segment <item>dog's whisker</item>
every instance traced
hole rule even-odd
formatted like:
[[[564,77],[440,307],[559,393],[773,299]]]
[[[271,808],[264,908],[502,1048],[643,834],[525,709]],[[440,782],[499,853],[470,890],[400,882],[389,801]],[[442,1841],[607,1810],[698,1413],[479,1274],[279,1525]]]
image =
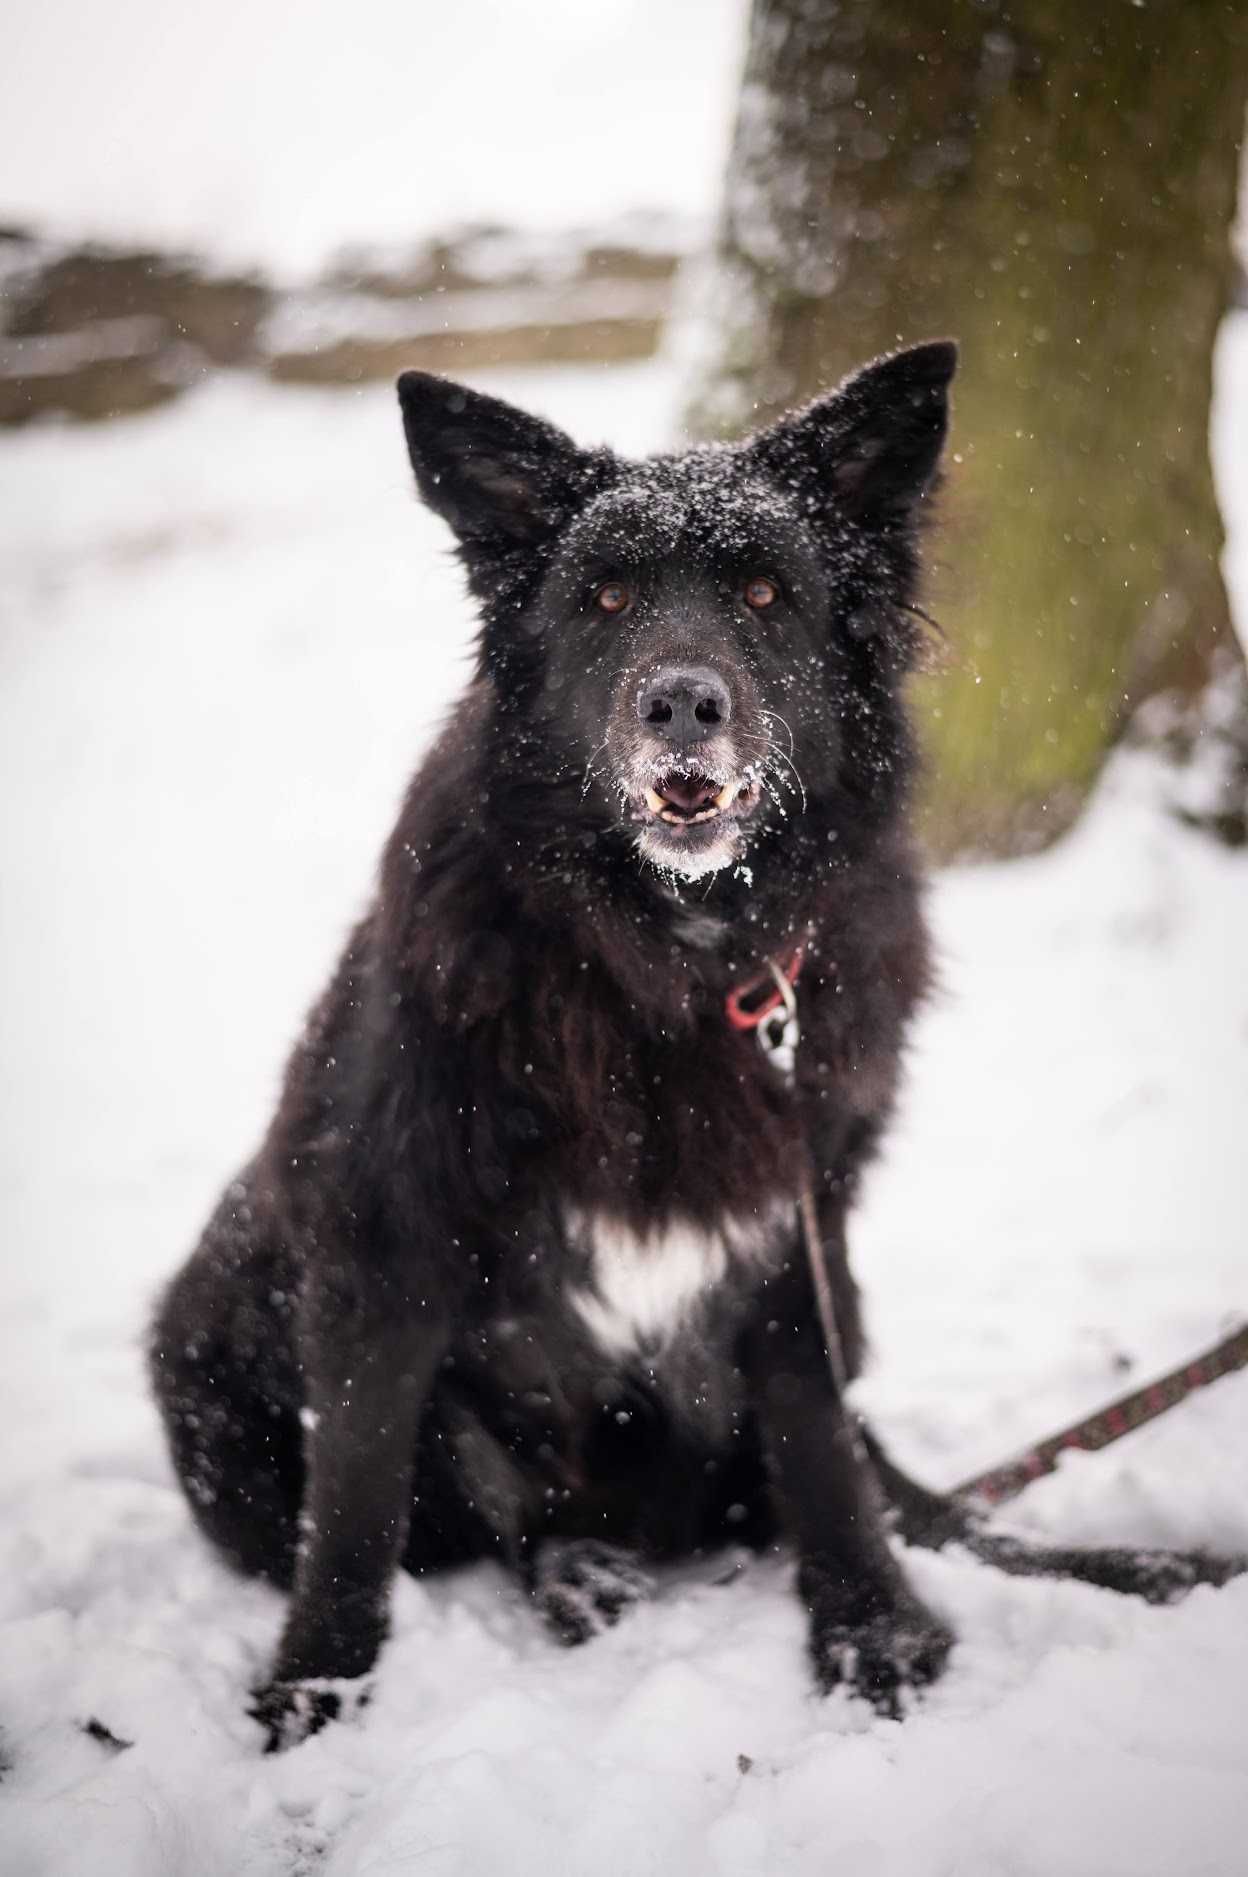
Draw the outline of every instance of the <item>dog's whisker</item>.
[[[791,767],[783,768],[776,766],[772,772],[787,791],[799,797],[804,811],[807,806],[807,797],[800,776]]]
[[[771,718],[780,723],[789,738],[789,754],[791,758],[795,748],[794,734],[790,725],[779,713],[765,707],[760,713],[764,717]]]
[[[791,773],[796,790],[784,779],[783,786],[800,795],[803,813],[808,810],[808,797],[804,781],[794,759],[795,740],[791,725],[779,713],[764,707],[759,714],[779,724],[788,737],[789,747],[786,752],[772,737],[741,731],[737,733],[737,741],[744,746],[759,746],[766,752],[758,766],[761,773],[770,769],[778,778],[783,776],[781,765]]]
[[[582,801],[588,792],[596,772],[593,766],[596,759],[608,746],[606,738],[592,752],[586,762],[583,774],[581,793]]]
[[[773,763],[769,770],[777,780],[792,793],[799,795],[803,814],[808,810],[808,800],[806,791],[801,775],[791,757],[777,749],[772,752]],[[792,775],[792,783],[787,779],[786,770]],[[782,763],[784,768],[778,767]]]
[[[781,817],[787,821],[789,817],[789,812],[776,790],[765,782],[761,784],[765,792],[771,800]]]

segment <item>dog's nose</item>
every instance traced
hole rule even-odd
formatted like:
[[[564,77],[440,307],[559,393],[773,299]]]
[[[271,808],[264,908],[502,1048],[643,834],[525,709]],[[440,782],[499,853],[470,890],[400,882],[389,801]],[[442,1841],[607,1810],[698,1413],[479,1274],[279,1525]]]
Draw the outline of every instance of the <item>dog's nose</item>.
[[[706,667],[669,667],[661,670],[638,692],[637,715],[643,727],[674,743],[685,745],[704,741],[729,722],[731,714],[731,702],[727,686],[714,671]]]

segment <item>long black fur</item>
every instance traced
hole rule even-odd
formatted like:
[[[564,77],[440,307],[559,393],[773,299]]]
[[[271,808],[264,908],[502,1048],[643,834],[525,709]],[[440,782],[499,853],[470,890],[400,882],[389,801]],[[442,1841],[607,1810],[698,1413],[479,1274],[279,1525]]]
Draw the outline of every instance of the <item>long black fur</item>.
[[[521,1573],[557,1634],[578,1641],[645,1590],[647,1563],[739,1540],[793,1546],[819,1684],[855,1687],[887,1712],[944,1664],[951,1633],[911,1592],[892,1548],[880,1475],[920,1542],[979,1538],[967,1514],[910,1486],[877,1449],[874,1469],[830,1379],[797,1227],[794,1199],[808,1162],[850,1375],[864,1348],[844,1230],[859,1174],[888,1122],[907,1025],[929,982],[928,951],[906,811],[914,760],[902,689],[915,652],[919,525],[936,478],[955,348],[938,342],[875,363],[829,396],[742,444],[629,463],[491,398],[419,373],[400,380],[403,421],[421,495],[452,527],[482,621],[477,675],[413,783],[383,857],[377,892],[291,1060],[275,1121],[160,1305],[151,1370],[180,1478],[198,1524],[231,1563],[293,1591],[275,1667],[254,1708],[278,1745],[337,1711],[331,1680],[363,1676],[383,1642],[390,1577],[492,1555]],[[674,1231],[721,1248],[700,1297],[637,1348],[610,1348],[591,1332],[601,1230],[660,1260]],[[795,1085],[725,1018],[726,995],[803,945]],[[731,810],[698,826],[646,806],[646,780],[699,801],[702,745],[741,786]],[[678,675],[712,674],[687,744],[661,722]],[[1128,1558],[1112,1581],[1150,1591]]]

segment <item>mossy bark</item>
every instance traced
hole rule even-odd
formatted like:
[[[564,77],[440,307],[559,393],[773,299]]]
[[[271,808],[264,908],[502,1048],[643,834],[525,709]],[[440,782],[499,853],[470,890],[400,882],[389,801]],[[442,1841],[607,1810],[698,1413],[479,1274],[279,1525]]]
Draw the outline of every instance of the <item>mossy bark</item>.
[[[1212,345],[1232,279],[1229,241],[1248,88],[1248,7],[1243,0],[1025,0],[757,0],[712,281],[711,359],[693,405],[693,427],[720,435],[745,428],[825,388],[869,355],[945,333],[960,339],[963,354],[931,597],[953,645],[945,670],[916,684],[929,757],[927,829],[934,852],[1011,852],[1040,844],[1072,820],[1108,749],[1142,701],[1166,690],[1190,699],[1206,682],[1218,647],[1235,648],[1218,562],[1222,539],[1207,446]]]

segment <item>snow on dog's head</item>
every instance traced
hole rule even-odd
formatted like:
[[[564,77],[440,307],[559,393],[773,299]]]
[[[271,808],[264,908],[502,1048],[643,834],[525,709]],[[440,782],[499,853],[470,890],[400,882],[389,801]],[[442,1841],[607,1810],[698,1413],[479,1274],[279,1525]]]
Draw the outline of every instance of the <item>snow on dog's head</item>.
[[[630,463],[606,449],[585,450],[545,421],[446,380],[412,371],[398,381],[408,445],[421,496],[451,526],[481,613],[481,676],[494,688],[499,734],[511,735],[526,802],[544,828],[631,846],[656,867],[694,880],[738,862],[749,849],[825,838],[810,816],[869,775],[888,813],[909,765],[900,687],[915,644],[909,607],[917,574],[917,519],[937,473],[956,349],[937,341],[875,362],[823,398],[745,440]]]

